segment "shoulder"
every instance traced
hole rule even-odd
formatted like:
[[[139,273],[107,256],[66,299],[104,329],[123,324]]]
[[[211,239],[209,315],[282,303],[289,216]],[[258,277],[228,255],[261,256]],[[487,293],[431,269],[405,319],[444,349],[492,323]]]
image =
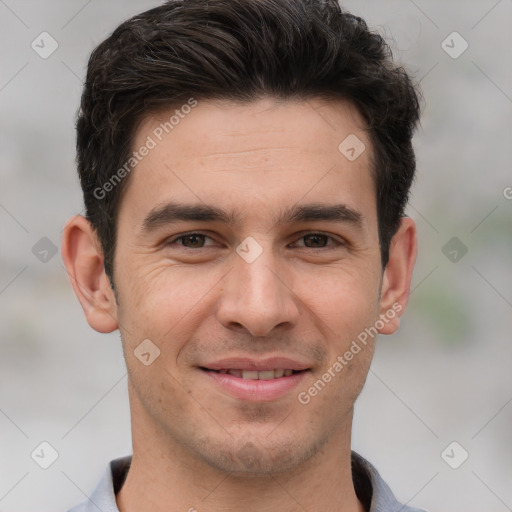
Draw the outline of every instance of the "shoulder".
[[[383,479],[375,467],[368,461],[354,451],[352,453],[352,473],[356,494],[365,507],[368,512],[426,512],[425,510],[414,508],[401,503],[397,500],[390,488]]]
[[[103,512],[119,512],[116,502],[115,496],[123,484],[131,463],[131,456],[126,456],[111,461],[108,465],[92,492],[84,501],[68,510],[68,512],[97,512],[99,508]]]

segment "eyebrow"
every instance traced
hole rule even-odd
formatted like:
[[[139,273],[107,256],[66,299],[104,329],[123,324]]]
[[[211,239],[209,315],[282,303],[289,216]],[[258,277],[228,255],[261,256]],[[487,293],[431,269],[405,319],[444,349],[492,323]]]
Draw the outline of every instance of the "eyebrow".
[[[237,217],[234,212],[228,212],[216,206],[198,203],[192,204],[171,202],[154,207],[144,219],[141,229],[142,233],[149,233],[161,227],[182,221],[191,222],[216,222],[231,225],[235,224]],[[297,205],[282,211],[275,220],[275,225],[283,225],[304,222],[319,221],[338,222],[350,224],[360,229],[363,222],[363,215],[356,210],[344,204],[336,204],[310,203]]]

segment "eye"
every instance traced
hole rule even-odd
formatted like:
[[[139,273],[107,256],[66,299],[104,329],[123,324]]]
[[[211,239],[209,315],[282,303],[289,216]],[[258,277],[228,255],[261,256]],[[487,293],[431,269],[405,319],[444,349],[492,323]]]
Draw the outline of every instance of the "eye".
[[[302,240],[306,242],[303,247],[314,249],[322,249],[327,247],[334,248],[346,245],[345,243],[330,236],[326,234],[322,233],[309,233],[302,236],[299,240]],[[334,244],[327,245],[329,240],[333,241]],[[306,245],[309,243],[313,244],[310,246]]]
[[[190,233],[183,234],[173,239],[166,243],[166,245],[176,245],[176,241],[177,242],[181,241],[180,246],[191,249],[199,249],[204,247],[204,243],[206,239],[213,240],[206,235],[201,233],[192,232]]]

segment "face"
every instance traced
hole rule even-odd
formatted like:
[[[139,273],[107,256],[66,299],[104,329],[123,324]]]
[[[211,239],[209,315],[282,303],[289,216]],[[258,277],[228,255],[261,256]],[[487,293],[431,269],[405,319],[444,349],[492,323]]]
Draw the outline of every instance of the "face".
[[[358,112],[348,103],[315,101],[281,103],[268,99],[244,105],[228,102],[200,102],[167,134],[159,128],[173,112],[147,118],[139,127],[133,148],[144,146],[151,136],[156,144],[133,170],[119,210],[114,280],[118,301],[116,314],[129,373],[130,401],[135,424],[170,447],[214,468],[235,472],[286,471],[311,458],[333,439],[349,435],[354,403],[363,386],[374,350],[371,335],[350,360],[344,356],[365,329],[374,326],[385,309],[379,297],[382,283],[375,191],[371,173],[371,145]],[[354,161],[337,147],[350,135],[355,135],[367,148]]]

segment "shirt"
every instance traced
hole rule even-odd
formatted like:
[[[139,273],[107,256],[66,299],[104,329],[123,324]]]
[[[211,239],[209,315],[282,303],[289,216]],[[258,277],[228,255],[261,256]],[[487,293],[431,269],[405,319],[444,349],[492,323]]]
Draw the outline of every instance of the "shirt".
[[[381,477],[374,466],[356,452],[352,451],[351,463],[352,467],[352,475],[356,494],[367,512],[425,512],[425,511],[399,503],[388,486]],[[100,510],[104,512],[119,512],[116,502],[115,496],[121,488],[126,478],[131,462],[131,455],[110,462],[89,498],[67,512],[96,512]]]

